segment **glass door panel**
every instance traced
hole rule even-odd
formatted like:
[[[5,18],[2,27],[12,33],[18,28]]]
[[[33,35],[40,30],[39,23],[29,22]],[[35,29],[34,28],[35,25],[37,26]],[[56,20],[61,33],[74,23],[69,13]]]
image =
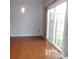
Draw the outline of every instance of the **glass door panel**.
[[[55,28],[56,26],[55,33],[55,39],[54,37],[55,41],[55,44],[57,47],[58,48],[61,50],[63,45],[63,38],[64,30],[65,18],[66,7],[66,3],[67,2],[63,3],[55,7],[55,16],[56,24]]]
[[[53,8],[48,10],[48,16],[47,20],[48,18],[47,23],[47,39],[52,43],[60,50],[62,50],[63,40],[64,28],[65,22],[65,18],[66,6],[66,2],[63,3]]]
[[[52,10],[48,11],[48,28],[46,29],[48,29],[47,33],[48,33],[47,37],[49,40],[49,41],[53,42],[53,34],[54,22],[54,9],[50,9]]]

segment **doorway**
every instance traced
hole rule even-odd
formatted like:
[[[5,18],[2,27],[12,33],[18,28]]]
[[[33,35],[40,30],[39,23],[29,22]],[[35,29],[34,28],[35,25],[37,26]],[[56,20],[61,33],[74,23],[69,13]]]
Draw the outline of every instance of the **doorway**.
[[[49,42],[50,40],[50,43],[54,44],[61,52],[62,50],[64,38],[64,34],[65,24],[65,16],[66,12],[67,2],[62,2],[64,3],[61,3],[57,5],[56,6],[49,9],[48,8],[47,15],[47,38]]]

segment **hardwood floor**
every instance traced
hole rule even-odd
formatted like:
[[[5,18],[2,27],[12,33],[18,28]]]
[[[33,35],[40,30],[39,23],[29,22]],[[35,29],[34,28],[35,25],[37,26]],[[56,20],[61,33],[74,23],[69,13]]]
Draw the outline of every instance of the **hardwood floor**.
[[[10,59],[59,59],[59,57],[60,55],[52,45],[47,42],[49,41],[47,41],[41,37],[11,37],[10,40]]]

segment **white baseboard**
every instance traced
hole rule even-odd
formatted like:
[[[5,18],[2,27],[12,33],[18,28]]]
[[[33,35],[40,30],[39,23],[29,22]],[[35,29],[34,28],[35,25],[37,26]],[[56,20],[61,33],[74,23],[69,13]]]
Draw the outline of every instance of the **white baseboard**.
[[[25,34],[23,35],[10,35],[10,37],[19,37],[30,36],[42,36],[39,34]]]

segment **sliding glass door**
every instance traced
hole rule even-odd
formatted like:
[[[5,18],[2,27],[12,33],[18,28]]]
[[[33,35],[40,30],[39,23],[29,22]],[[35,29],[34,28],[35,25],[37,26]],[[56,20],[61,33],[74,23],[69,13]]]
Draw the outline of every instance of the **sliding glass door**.
[[[51,9],[48,9],[48,13],[47,24],[47,39],[52,43],[59,49],[62,50],[63,40],[64,31],[65,19],[66,6],[66,2],[64,2]]]
[[[48,26],[47,31],[48,35],[47,36],[50,42],[51,40],[53,43],[53,38],[54,28],[53,30],[54,26],[54,20],[55,14],[54,13],[54,9],[52,9],[50,13],[50,11],[48,11],[48,22],[47,20],[48,24],[47,28]]]

